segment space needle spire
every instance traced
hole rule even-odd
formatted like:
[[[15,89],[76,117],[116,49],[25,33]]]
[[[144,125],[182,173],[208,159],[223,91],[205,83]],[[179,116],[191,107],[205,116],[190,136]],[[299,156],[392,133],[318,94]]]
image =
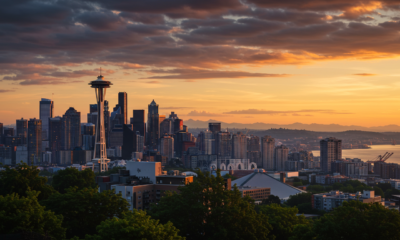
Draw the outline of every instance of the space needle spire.
[[[92,162],[93,164],[91,169],[95,172],[101,172],[108,171],[108,165],[109,159],[107,159],[106,146],[105,135],[104,116],[103,111],[104,113],[104,102],[106,93],[106,89],[109,88],[113,84],[109,81],[106,81],[102,75],[99,75],[97,80],[92,81],[88,84],[95,89],[97,104],[98,115],[97,120],[95,135],[95,144]]]

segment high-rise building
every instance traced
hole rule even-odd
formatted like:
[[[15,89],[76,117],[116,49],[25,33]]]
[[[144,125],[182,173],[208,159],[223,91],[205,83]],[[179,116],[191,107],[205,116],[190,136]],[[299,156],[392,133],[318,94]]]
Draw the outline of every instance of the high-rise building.
[[[111,117],[109,109],[109,103],[106,99],[104,102],[104,122],[106,146],[109,146],[109,134],[111,130],[110,116]]]
[[[140,136],[143,136],[144,140],[145,138],[146,133],[145,122],[145,110],[133,110],[133,116],[131,119],[131,124],[132,124],[135,131],[138,131]]]
[[[147,134],[148,132],[147,142],[147,146],[148,144],[150,150],[158,149],[157,148],[157,147],[159,139],[159,126],[160,128],[159,119],[159,114],[158,109],[159,111],[159,106],[154,100],[148,105]]]
[[[231,134],[228,132],[221,132],[217,133],[217,140],[216,138],[217,154],[218,156],[226,158],[230,158],[232,153],[232,145]]]
[[[98,112],[97,108],[97,104],[90,104],[90,113]]]
[[[161,138],[161,142],[160,151],[161,155],[164,156],[168,158],[168,160],[172,159],[174,156],[174,138],[169,135],[165,135]]]
[[[173,120],[169,118],[164,119],[161,123],[160,121],[160,136],[168,135],[172,135],[173,133]]]
[[[118,97],[118,104],[121,108],[121,113],[123,116],[123,124],[127,124],[128,117],[127,113],[128,115],[127,108],[128,110],[127,103],[127,93],[125,92],[119,92]]]
[[[331,165],[333,161],[342,159],[342,140],[341,140],[331,137],[332,138],[327,138],[320,141],[320,152],[321,170],[326,173],[330,173],[331,171]]]
[[[122,158],[126,160],[128,160],[132,159],[132,154],[133,152],[137,152],[136,131],[135,132],[132,125],[123,124],[123,137],[122,154]]]
[[[63,142],[62,137],[64,136],[63,131],[64,129],[62,125],[63,121],[61,117],[57,116],[58,117],[50,118],[49,121],[49,147],[52,152],[58,151],[62,150],[63,146],[62,145]],[[53,158],[55,154],[54,152],[53,156]]]
[[[14,137],[15,135],[15,129],[12,127],[8,128],[4,128],[4,137]]]
[[[180,131],[183,131],[183,120],[181,119],[175,119],[173,122],[173,132],[176,133]]]
[[[16,120],[16,129],[17,133],[16,135],[21,138],[22,144],[27,144],[27,140],[28,124],[28,120],[21,118],[20,120]]]
[[[42,155],[41,153],[42,147],[42,121],[39,119],[34,118],[29,120],[28,123],[28,161],[30,165],[38,164],[41,163],[41,159]]]
[[[208,131],[208,128],[207,130],[203,132],[203,131],[198,135],[197,144],[197,145],[199,149],[202,153],[207,155],[216,154],[215,145],[215,140],[212,132]]]
[[[286,146],[282,145],[275,147],[274,156],[274,169],[277,171],[284,171],[285,169],[286,162],[288,161],[288,156],[289,150]]]
[[[169,117],[170,119],[175,120],[175,119],[179,119],[177,115],[177,114],[174,113],[176,112],[171,112],[170,116]]]
[[[245,135],[240,132],[236,133],[238,134],[233,134],[232,137],[232,158],[235,159],[247,159],[247,139],[246,135]]]
[[[249,162],[254,162],[258,165],[256,166],[262,167],[262,161],[260,149],[260,138],[257,136],[255,136],[251,135],[248,139],[247,145],[247,149],[248,153],[247,154],[247,158],[251,161]]]
[[[86,123],[83,128],[82,143],[82,150],[92,150],[94,149],[95,139],[95,125],[91,123]]]
[[[217,133],[221,131],[221,123],[209,123],[209,131],[213,133]]]
[[[80,112],[76,111],[73,107],[70,107],[63,116],[62,120],[63,120],[62,126],[64,130],[63,133],[63,149],[66,150],[72,150],[76,147],[80,147],[81,145],[81,125]]]
[[[49,118],[52,118],[53,116],[53,112],[54,104],[52,100],[44,98],[42,98],[40,102],[40,118],[42,121],[42,129],[43,133],[42,134],[43,140],[47,140],[49,136],[48,137],[49,125]]]
[[[262,166],[265,170],[269,171],[273,171],[274,169],[274,153],[275,143],[275,139],[270,136],[266,136],[261,138],[261,148],[262,162]]]

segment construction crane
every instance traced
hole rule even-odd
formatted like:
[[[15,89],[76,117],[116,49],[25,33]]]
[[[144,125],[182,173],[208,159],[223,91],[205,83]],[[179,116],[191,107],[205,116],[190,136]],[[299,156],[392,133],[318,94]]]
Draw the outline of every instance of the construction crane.
[[[368,162],[373,163],[380,162],[384,162],[391,157],[394,153],[391,153],[387,152],[383,155],[379,155],[373,160],[368,161]]]

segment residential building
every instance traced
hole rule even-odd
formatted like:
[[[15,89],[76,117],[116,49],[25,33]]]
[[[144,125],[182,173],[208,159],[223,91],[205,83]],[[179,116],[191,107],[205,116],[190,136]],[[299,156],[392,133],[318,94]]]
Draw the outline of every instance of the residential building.
[[[326,173],[330,173],[331,171],[331,163],[336,160],[341,160],[342,158],[342,140],[341,140],[331,137],[332,138],[327,138],[320,141],[320,149],[321,167],[322,171]]]
[[[271,193],[271,188],[265,187],[260,187],[252,186],[254,187],[246,186],[241,186],[243,187],[238,187],[238,189],[240,192],[242,197],[248,196],[257,202],[260,201],[264,200],[262,199],[267,199]]]
[[[233,134],[232,137],[231,141],[232,143],[232,153],[231,157],[235,159],[246,159],[247,157],[247,139],[246,135],[245,135],[240,132],[236,133],[238,134]]]
[[[274,155],[275,143],[275,139],[270,136],[266,136],[261,138],[261,147],[262,161],[262,165],[258,167],[261,167],[268,171],[273,171],[274,169]]]
[[[174,138],[169,135],[164,135],[161,139],[160,154],[168,158],[168,160],[172,159],[174,156]]]
[[[348,193],[344,193],[339,191],[332,191],[327,193],[315,194],[312,197],[312,205],[313,209],[323,210],[326,211],[330,211],[340,206],[342,206],[343,202],[352,201],[359,201],[365,203],[380,203],[384,206],[384,202],[382,202],[381,196],[375,196],[375,191],[368,191],[364,190],[362,194],[359,192],[355,194]]]
[[[274,154],[274,169],[277,171],[284,171],[285,169],[286,160],[287,162],[288,160],[288,156],[289,150],[286,146],[282,145],[275,147]]]

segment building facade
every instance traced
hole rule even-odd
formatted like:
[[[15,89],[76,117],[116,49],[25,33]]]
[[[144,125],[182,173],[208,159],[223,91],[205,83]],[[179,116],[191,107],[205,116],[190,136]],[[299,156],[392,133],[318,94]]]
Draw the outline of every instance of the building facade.
[[[52,100],[44,98],[42,98],[40,102],[40,118],[42,121],[42,136],[43,140],[47,140],[49,136],[48,137],[49,125],[49,119],[53,117],[53,112],[54,104]]]
[[[261,146],[262,162],[262,166],[258,166],[261,167],[268,171],[273,171],[274,169],[274,155],[275,143],[275,139],[270,136],[266,136],[261,138]]]
[[[337,139],[330,137],[332,138],[327,138],[320,141],[320,151],[321,167],[322,171],[326,173],[330,173],[331,171],[331,165],[333,161],[342,159],[342,140]]]

